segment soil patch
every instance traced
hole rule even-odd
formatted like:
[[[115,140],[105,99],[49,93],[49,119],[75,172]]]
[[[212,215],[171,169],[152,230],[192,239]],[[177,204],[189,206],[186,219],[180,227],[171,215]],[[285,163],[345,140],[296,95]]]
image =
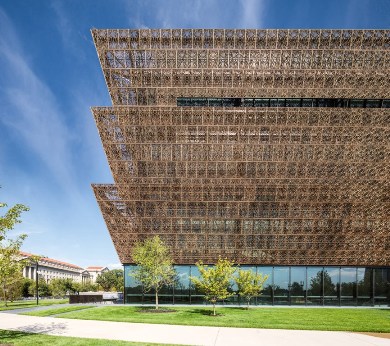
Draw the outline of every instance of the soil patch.
[[[172,313],[177,312],[176,310],[164,308],[160,308],[157,310],[153,308],[140,308],[142,309],[138,309],[137,312],[142,313]]]
[[[366,332],[361,332],[358,334],[363,334],[376,337],[385,338],[390,339],[390,333],[382,333]]]

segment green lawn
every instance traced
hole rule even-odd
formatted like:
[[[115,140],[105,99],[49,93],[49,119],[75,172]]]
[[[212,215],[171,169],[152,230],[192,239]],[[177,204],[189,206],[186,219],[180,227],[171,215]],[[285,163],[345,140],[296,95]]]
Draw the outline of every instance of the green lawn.
[[[131,345],[144,346],[151,345],[149,346],[168,345],[166,344],[143,343],[120,341],[97,339],[77,338],[73,337],[53,336],[46,335],[40,334],[35,334],[27,333],[16,331],[0,330],[0,344],[23,346],[32,346],[30,345],[39,346],[48,346],[46,345],[55,346],[65,346],[69,345],[76,346],[107,346],[108,344],[111,346],[124,346]]]
[[[95,308],[95,306],[84,306],[78,305],[76,306],[72,306],[60,307],[51,309],[39,310],[22,313],[23,315],[38,316],[42,317],[56,315],[54,314],[59,314],[81,310],[93,308]]]
[[[167,313],[150,313],[140,312],[142,307],[125,306],[123,307],[103,307],[96,309],[90,309],[62,314],[61,317],[66,318],[146,323],[215,326],[261,328],[284,329],[327,330],[338,331],[383,332],[390,332],[390,310],[382,309],[348,308],[253,308],[246,310],[242,308],[226,307],[219,307],[217,311],[220,315],[215,317],[210,316],[211,308],[193,307],[174,307],[175,312]]]
[[[36,307],[36,300],[20,300],[22,301],[8,302],[8,306],[6,307],[3,301],[0,305],[0,311],[17,309],[26,308]],[[70,301],[67,299],[42,299],[40,300],[39,301],[39,306],[47,306],[57,304],[62,304],[67,303]]]

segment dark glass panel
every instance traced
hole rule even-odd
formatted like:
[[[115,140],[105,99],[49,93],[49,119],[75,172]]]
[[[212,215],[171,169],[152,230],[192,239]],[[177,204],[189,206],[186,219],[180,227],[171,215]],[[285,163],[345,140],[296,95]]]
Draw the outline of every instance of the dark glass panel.
[[[284,105],[281,105],[281,101],[280,100],[282,99],[270,99],[270,107],[281,107]]]
[[[356,279],[356,274],[357,276],[356,268],[341,268],[341,293],[340,302],[342,306],[349,305],[356,305],[357,301],[356,302],[357,295],[356,288],[357,290]]]
[[[340,272],[338,267],[325,267],[323,277],[324,305],[339,305],[340,289],[340,284],[339,280]]]
[[[372,269],[370,268],[358,268],[357,278],[358,286],[358,305],[372,305],[373,301]]]
[[[250,98],[247,98],[243,99],[243,106],[246,107],[253,107],[254,105],[254,99]]]
[[[184,303],[186,304],[190,302],[190,266],[182,265],[178,266],[175,266],[176,273],[176,277],[174,287],[174,303],[177,304]]]
[[[307,294],[307,305],[327,305],[336,306],[340,304],[344,306],[360,304],[358,305],[380,305],[385,306],[390,304],[390,268],[373,268],[333,267],[308,267],[306,275],[306,267],[277,267],[273,268],[269,266],[262,267],[242,266],[241,269],[255,271],[270,276],[265,283],[261,296],[252,300],[251,304],[269,305],[274,304],[305,304],[305,298]],[[164,287],[159,293],[159,303],[205,304],[203,295],[190,284],[190,275],[199,276],[197,266],[181,265],[174,266],[177,272],[177,278],[174,287]],[[154,304],[155,300],[154,290],[143,293],[142,287],[130,274],[137,267],[133,265],[124,265],[125,293],[125,303],[147,303]],[[239,299],[236,294],[222,304],[245,304],[246,302]],[[237,291],[237,287],[233,285],[232,291]]]
[[[337,107],[342,107],[344,108],[349,107],[349,99],[338,99]]]
[[[179,107],[186,106],[186,99],[180,98],[178,98],[177,101],[177,106]]]
[[[269,107],[269,99],[255,99],[254,102],[254,107]]]
[[[174,302],[173,297],[174,293],[174,289],[173,285],[168,285],[170,286],[164,285],[159,292],[158,296],[159,300],[159,303],[173,304]]]
[[[291,304],[305,304],[306,282],[306,267],[291,267],[291,276],[290,291],[291,299],[290,297]]]
[[[313,105],[313,99],[309,98],[308,100],[308,98],[304,98],[303,100],[302,98],[302,107],[312,107]]]
[[[137,267],[133,265],[125,265],[124,267],[125,289],[125,303],[134,303],[141,302],[142,300],[142,285],[135,281],[135,280],[133,276],[131,276],[132,271]]]
[[[222,99],[222,106],[225,107],[235,107],[236,105],[236,99],[232,98],[226,98]]]
[[[374,296],[375,301],[375,305],[381,305],[388,306],[390,303],[390,269],[386,268],[377,268],[379,269],[374,269],[374,275],[375,279],[374,290],[375,298]]]
[[[210,108],[211,107],[221,107],[222,105],[222,99],[218,98],[209,98],[208,100]]]
[[[307,272],[307,280],[308,284],[307,297],[307,305],[323,305],[323,267],[308,267]]]
[[[261,293],[261,296],[257,298],[257,304],[260,305],[269,305],[273,303],[273,268],[268,266],[264,267],[257,267],[257,273],[261,273],[263,275],[268,275],[268,279],[267,280],[264,284],[263,289]]]
[[[294,99],[286,99],[286,107],[300,107],[301,101],[301,99],[300,98],[296,98]]]
[[[366,100],[366,108],[380,108],[382,103],[381,100],[376,100],[372,99],[370,100]]]
[[[289,267],[275,267],[274,270],[274,304],[279,305],[284,305],[289,304]]]
[[[204,295],[196,289],[195,285],[190,281],[190,303],[193,304],[205,304]],[[200,276],[198,268],[195,266],[190,266],[190,276],[198,277]]]
[[[206,107],[210,104],[207,103],[209,102],[207,98],[198,98],[197,103],[197,105],[204,107]]]
[[[362,99],[351,99],[350,102],[350,107],[353,108],[363,108],[364,106],[364,100]]]
[[[197,97],[195,98],[177,98],[177,106],[189,106],[193,107],[197,106],[206,107],[242,107],[240,106],[249,107],[313,107],[352,108],[390,108],[390,100],[386,99],[385,100],[379,99],[352,99],[330,98],[287,98],[289,99],[281,98],[274,98],[270,99],[266,98],[203,98]]]

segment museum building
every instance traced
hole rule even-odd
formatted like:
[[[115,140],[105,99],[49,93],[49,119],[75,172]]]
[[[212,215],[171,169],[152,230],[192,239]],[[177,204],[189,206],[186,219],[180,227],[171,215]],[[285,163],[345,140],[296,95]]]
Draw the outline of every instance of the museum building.
[[[125,303],[153,301],[153,292],[145,294],[129,274],[134,265],[131,254],[134,243],[158,234],[170,248],[178,275],[177,283],[161,292],[160,301],[168,303],[202,303],[204,298],[190,283],[189,276],[197,275],[196,261],[214,264],[220,256],[233,260],[243,268],[269,275],[262,295],[253,304],[350,305],[390,305],[390,30],[278,30],[170,29],[114,30],[93,29],[92,34],[113,106],[92,109],[115,184],[94,184],[93,189],[118,255],[125,268]],[[240,303],[239,296],[234,296],[227,302]]]

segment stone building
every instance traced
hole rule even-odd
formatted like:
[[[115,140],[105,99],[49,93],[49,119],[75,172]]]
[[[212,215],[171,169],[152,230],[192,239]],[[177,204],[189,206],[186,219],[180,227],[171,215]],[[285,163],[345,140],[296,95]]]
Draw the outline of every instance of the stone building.
[[[96,282],[96,278],[103,273],[110,270],[106,267],[98,266],[90,266],[86,268],[86,272],[87,270],[90,276],[91,282],[94,283]]]
[[[48,284],[52,279],[62,278],[60,279],[70,279],[77,282],[85,283],[90,281],[91,277],[90,273],[86,270],[76,265],[54,259],[46,257],[42,257],[38,262],[38,264],[31,261],[23,270],[23,276],[31,279],[36,280],[37,269],[39,278],[44,278]],[[34,255],[26,252],[20,252],[21,258],[28,258]]]

